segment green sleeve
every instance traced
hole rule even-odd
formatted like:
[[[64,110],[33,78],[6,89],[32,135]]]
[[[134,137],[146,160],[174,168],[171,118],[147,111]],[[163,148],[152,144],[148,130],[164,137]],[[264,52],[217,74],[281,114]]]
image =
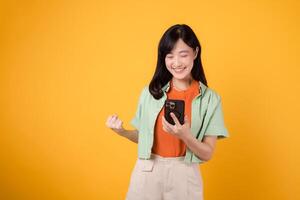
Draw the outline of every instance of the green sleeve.
[[[130,123],[138,130],[140,129],[140,124],[142,116],[142,112],[143,102],[145,97],[143,96],[145,96],[145,92],[147,88],[145,87],[142,91],[140,95],[136,111],[135,116],[131,119]]]
[[[215,109],[208,124],[207,128],[204,135],[206,136],[210,135],[211,136],[217,136],[218,138],[219,139],[229,137],[229,134],[227,129],[224,123],[224,119],[223,115],[221,98],[218,94],[218,101]]]

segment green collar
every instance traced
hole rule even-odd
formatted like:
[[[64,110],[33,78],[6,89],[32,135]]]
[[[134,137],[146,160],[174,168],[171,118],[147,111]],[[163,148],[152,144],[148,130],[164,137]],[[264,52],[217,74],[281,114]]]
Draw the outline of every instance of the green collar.
[[[202,91],[200,95],[201,97],[202,95],[202,93],[203,95],[205,91],[207,87],[208,86],[204,85],[200,80],[199,83],[199,92]],[[162,87],[162,89],[164,92],[168,92],[170,88],[170,80],[166,85]]]

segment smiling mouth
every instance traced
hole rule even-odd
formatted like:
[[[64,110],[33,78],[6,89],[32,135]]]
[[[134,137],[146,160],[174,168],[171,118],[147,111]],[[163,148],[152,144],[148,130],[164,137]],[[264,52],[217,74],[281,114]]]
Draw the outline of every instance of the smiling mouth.
[[[172,66],[172,70],[174,70],[176,72],[181,72],[185,70],[186,68],[187,67],[179,68],[173,68]]]

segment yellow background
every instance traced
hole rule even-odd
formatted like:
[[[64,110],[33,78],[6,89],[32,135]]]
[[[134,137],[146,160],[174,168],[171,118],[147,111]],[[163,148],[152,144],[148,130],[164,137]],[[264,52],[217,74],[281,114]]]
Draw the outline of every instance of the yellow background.
[[[217,91],[222,97],[225,122],[231,137],[227,139],[218,141],[213,159],[200,167],[204,176],[205,200],[291,200],[300,199],[299,187],[300,183],[299,167],[300,163],[299,102],[299,63],[299,26],[299,0],[196,1],[107,1],[0,1],[0,83],[1,88],[0,105],[0,199],[31,199],[55,200],[64,199],[76,200],[87,199],[124,199],[129,182],[130,174],[137,155],[137,145],[118,136],[104,125],[109,114],[117,113],[124,122],[125,128],[132,129],[129,123],[135,112],[139,95],[144,85],[148,84],[152,77],[156,65],[158,41],[168,27],[177,23],[185,23],[191,26],[196,33],[202,46],[202,59],[209,86]]]

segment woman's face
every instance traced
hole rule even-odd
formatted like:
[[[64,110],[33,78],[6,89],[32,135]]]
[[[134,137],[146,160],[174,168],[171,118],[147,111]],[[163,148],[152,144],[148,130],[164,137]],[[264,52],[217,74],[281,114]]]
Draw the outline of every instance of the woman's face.
[[[165,59],[165,63],[168,70],[173,76],[173,78],[175,78],[181,80],[185,80],[190,78],[191,76],[191,71],[193,67],[193,64],[194,60],[197,56],[198,50],[198,46],[195,51],[190,47],[181,39],[179,39],[176,43],[174,47],[171,52],[166,55]]]

